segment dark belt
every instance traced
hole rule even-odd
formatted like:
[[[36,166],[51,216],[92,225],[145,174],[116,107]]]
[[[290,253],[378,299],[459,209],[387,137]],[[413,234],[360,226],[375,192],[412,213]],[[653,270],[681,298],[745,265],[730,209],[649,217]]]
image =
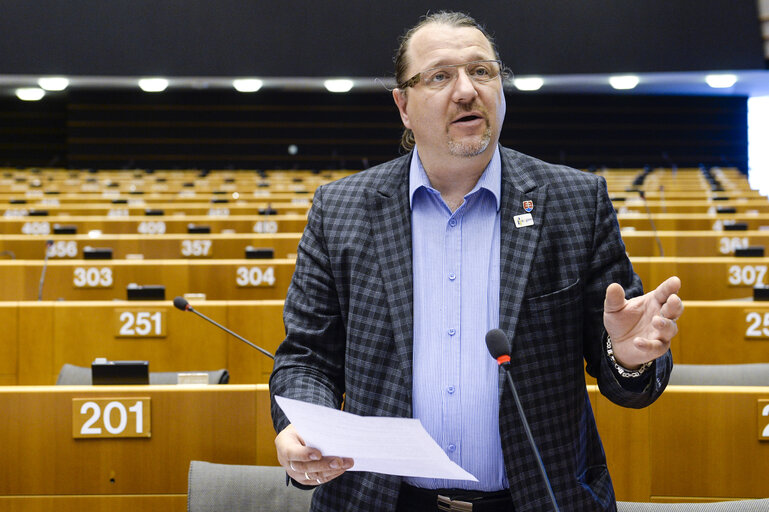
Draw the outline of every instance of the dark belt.
[[[477,512],[510,512],[514,510],[510,493],[506,490],[495,492],[468,491],[459,489],[438,489],[434,490],[418,488],[402,482],[400,489],[399,503],[426,511]]]

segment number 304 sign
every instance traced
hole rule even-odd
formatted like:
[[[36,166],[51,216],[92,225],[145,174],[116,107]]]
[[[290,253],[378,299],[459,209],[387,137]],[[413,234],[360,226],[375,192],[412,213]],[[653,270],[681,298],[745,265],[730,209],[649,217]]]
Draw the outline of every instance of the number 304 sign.
[[[131,397],[129,398],[106,398],[90,399],[72,398],[73,438],[108,438],[151,437],[150,397]]]

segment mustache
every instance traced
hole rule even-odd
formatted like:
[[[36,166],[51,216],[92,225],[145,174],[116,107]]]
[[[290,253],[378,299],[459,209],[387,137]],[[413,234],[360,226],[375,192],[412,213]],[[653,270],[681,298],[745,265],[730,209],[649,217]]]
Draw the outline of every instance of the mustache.
[[[454,116],[469,112],[476,111],[480,113],[485,117],[488,117],[488,109],[480,103],[474,102],[472,103],[462,103],[457,105],[453,110],[452,115]]]

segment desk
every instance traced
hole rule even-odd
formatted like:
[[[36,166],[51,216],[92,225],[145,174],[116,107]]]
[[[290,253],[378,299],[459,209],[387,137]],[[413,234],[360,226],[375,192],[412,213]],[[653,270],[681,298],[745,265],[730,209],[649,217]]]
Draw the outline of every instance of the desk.
[[[177,371],[229,369],[232,384],[267,383],[273,362],[245,344],[190,313],[184,313],[174,308],[169,301],[54,301],[2,302],[0,309],[0,385],[36,385],[53,384],[62,365],[67,363],[88,367],[95,357],[107,357],[113,360],[148,360],[152,371]],[[671,346],[675,363],[691,364],[735,364],[769,361],[769,303],[748,301],[685,301],[685,312],[678,321],[679,331]],[[191,301],[197,310],[274,354],[285,335],[282,320],[283,300],[263,301]],[[140,311],[147,311],[150,319],[159,310],[163,336],[157,336],[151,331],[142,336],[133,325],[133,336],[118,336],[130,319],[136,320]],[[121,322],[120,316],[124,311],[134,312]]]
[[[751,257],[631,257],[631,262],[635,271],[641,279],[645,290],[652,290],[670,276],[677,275],[683,281],[679,295],[684,300],[721,300],[750,298],[753,294],[753,287],[757,285],[769,285],[769,264],[766,258]]]
[[[769,256],[769,231],[712,231],[686,230],[684,231],[660,231],[655,234],[659,239],[665,256],[671,257],[726,256],[733,255],[736,249],[741,249],[753,246],[760,246],[765,248],[765,254]],[[660,256],[657,240],[653,231],[640,231],[624,230],[621,235],[627,251],[631,258],[641,256]]]
[[[179,311],[168,301],[122,301],[54,302],[44,301],[0,303],[0,378],[0,385],[42,385],[55,383],[59,371],[64,363],[87,367],[97,357],[105,357],[111,360],[148,360],[152,371],[186,371],[228,369],[233,384],[266,383],[272,370],[272,361],[242,342],[193,314]],[[191,302],[198,311],[274,354],[284,337],[282,317],[283,301],[275,301]],[[142,311],[145,324],[139,322]]]
[[[187,197],[187,201],[165,202],[155,201],[151,202],[143,201],[138,205],[134,203],[115,204],[103,199],[87,199],[79,203],[62,203],[57,199],[55,204],[0,204],[0,215],[5,217],[14,216],[28,217],[29,212],[35,210],[47,211],[50,217],[71,216],[114,216],[127,217],[144,216],[147,210],[161,210],[164,215],[171,216],[187,215],[194,216],[212,215],[210,216],[248,215],[255,216],[263,214],[262,210],[269,208],[279,214],[291,214],[306,215],[310,207],[311,197],[306,195],[296,195],[293,200],[274,202],[257,197],[251,199],[247,202],[241,199],[231,203],[224,197],[215,202],[192,202]]]
[[[595,386],[588,387],[601,437],[603,441],[618,500],[667,502],[686,501],[716,501],[726,499],[769,497],[769,440],[758,440],[759,425],[769,424],[769,417],[760,419],[759,400],[769,400],[769,387],[669,386],[655,403],[648,408],[637,410],[618,407],[599,395]]]
[[[744,213],[733,214],[699,213],[660,213],[650,215],[657,231],[708,230],[722,231],[727,224],[746,223],[748,230],[757,230],[769,225],[769,213],[748,214]],[[644,213],[631,213],[617,214],[618,221],[621,228],[633,228],[639,230],[651,230],[651,223],[648,215]],[[738,235],[740,231],[724,233],[728,235]]]
[[[213,216],[206,215],[191,216],[147,216],[125,217],[94,216],[26,217],[0,217],[0,234],[16,234],[47,235],[52,234],[56,224],[75,226],[78,233],[87,234],[92,230],[108,234],[134,234],[163,235],[167,233],[187,233],[189,224],[210,226],[212,233],[221,233],[227,230],[237,233],[301,233],[306,225],[306,215],[265,215],[261,216],[249,215]]]
[[[0,252],[9,251],[18,260],[42,260],[47,252],[50,260],[61,259],[82,259],[84,247],[110,248],[113,252],[113,260],[125,259],[130,255],[140,255],[145,259],[235,259],[244,258],[246,247],[274,249],[274,258],[288,258],[295,257],[301,233],[247,234],[193,234],[167,233],[161,236],[137,234],[110,235],[106,234],[94,238],[86,234],[66,235],[0,235]],[[46,240],[53,240],[53,246],[46,252]]]
[[[3,413],[0,429],[5,464],[0,467],[0,509],[27,512],[48,510],[65,511],[186,511],[187,475],[190,459],[232,464],[277,464],[274,454],[274,433],[271,423],[263,423],[269,416],[269,396],[266,386],[213,385],[209,386],[100,386],[0,387],[0,409]],[[125,398],[149,397],[151,410],[151,438],[73,438],[73,398]]]
[[[48,261],[42,297],[48,300],[102,300],[127,299],[126,289],[129,284],[165,286],[165,295],[167,299],[187,293],[204,293],[209,300],[245,300],[284,299],[295,268],[295,260],[283,259],[191,260],[64,260]],[[0,300],[37,300],[39,292],[39,284],[43,267],[43,261],[3,260],[0,264]]]

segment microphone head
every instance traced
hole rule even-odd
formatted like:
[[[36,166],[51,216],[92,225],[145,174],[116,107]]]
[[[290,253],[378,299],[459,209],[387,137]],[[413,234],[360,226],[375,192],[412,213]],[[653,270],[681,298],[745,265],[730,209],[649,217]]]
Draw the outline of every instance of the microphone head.
[[[173,305],[178,309],[183,311],[187,311],[189,305],[188,301],[184,298],[180,296],[176,296],[173,301]]]
[[[510,346],[506,334],[500,329],[491,329],[486,335],[485,339],[488,351],[494,359],[498,359],[503,356],[509,356],[510,352]]]

